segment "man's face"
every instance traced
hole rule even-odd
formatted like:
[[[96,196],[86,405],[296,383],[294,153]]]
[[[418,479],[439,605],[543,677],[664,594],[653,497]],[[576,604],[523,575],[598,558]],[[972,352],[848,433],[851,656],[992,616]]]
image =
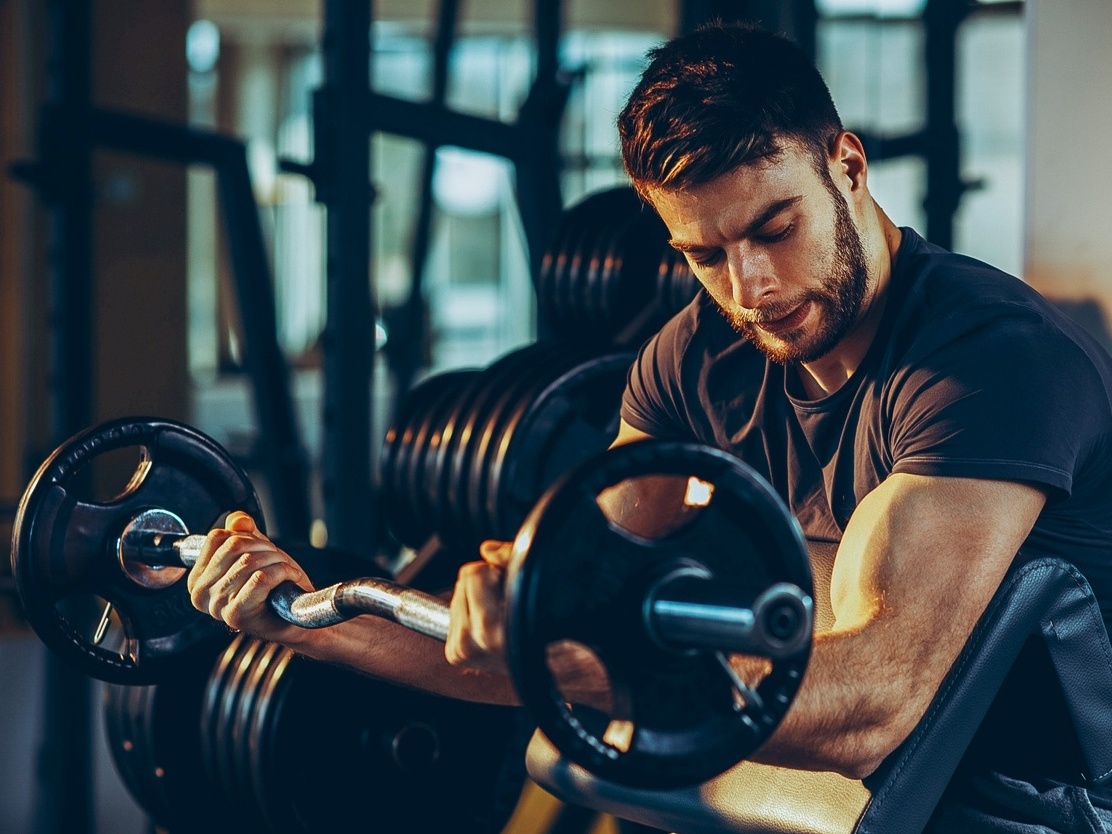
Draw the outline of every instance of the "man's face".
[[[787,143],[779,159],[742,166],[704,184],[677,189],[653,189],[648,196],[670,231],[673,245],[685,254],[697,277],[734,327],[777,363],[812,362],[833,350],[857,320],[868,283],[868,271],[861,239],[844,199],[829,177],[820,177],[811,155],[793,143]]]

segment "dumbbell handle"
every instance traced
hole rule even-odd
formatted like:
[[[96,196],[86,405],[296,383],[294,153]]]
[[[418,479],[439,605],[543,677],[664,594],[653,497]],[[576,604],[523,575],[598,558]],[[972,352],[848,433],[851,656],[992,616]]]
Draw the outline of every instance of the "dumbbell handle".
[[[793,583],[777,583],[761,591],[751,602],[739,602],[737,590],[722,586],[708,578],[685,571],[658,584],[648,593],[643,611],[648,632],[660,645],[678,650],[702,648],[777,658],[793,655],[809,643],[812,626],[812,599]],[[305,628],[320,628],[340,623],[362,614],[371,614],[400,624],[411,630],[444,642],[449,629],[449,608],[442,599],[386,580],[365,578],[342,582],[307,593],[292,582],[281,583],[271,594],[268,601],[275,613],[287,622]],[[193,567],[206,537],[197,534],[180,537],[165,534],[133,555],[149,564],[176,564]]]

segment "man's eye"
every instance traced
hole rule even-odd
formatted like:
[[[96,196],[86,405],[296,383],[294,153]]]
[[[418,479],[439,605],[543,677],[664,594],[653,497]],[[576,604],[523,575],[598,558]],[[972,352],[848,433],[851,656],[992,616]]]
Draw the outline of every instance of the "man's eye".
[[[712,266],[720,261],[722,255],[721,250],[716,250],[705,254],[697,255],[689,253],[690,262],[695,266],[704,267]]]
[[[785,239],[793,231],[794,225],[789,223],[783,229],[773,232],[757,235],[756,240],[765,243],[774,243]]]

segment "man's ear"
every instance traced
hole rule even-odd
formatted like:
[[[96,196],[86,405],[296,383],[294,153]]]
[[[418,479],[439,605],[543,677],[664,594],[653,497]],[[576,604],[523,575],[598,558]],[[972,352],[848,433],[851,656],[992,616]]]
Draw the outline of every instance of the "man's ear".
[[[863,193],[867,184],[867,172],[868,166],[863,144],[857,135],[848,131],[841,131],[832,139],[829,160],[832,177],[839,188],[846,188],[853,192]]]

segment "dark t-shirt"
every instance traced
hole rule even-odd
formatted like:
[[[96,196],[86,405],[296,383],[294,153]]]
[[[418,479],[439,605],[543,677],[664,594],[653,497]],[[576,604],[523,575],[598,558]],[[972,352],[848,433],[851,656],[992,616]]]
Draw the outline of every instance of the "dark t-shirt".
[[[888,301],[875,340],[853,377],[830,397],[806,400],[795,368],[772,363],[730,325],[703,292],[646,343],[631,370],[621,415],[630,425],[656,437],[693,439],[734,452],[767,478],[786,501],[809,538],[837,542],[859,501],[892,473],[1029,481],[1049,487],[1049,498],[1024,547],[1025,553],[1058,555],[1072,562],[1086,575],[1098,597],[1106,623],[1112,622],[1112,359],[1084,331],[1021,281],[985,264],[935,247],[906,228],[893,267]]]

